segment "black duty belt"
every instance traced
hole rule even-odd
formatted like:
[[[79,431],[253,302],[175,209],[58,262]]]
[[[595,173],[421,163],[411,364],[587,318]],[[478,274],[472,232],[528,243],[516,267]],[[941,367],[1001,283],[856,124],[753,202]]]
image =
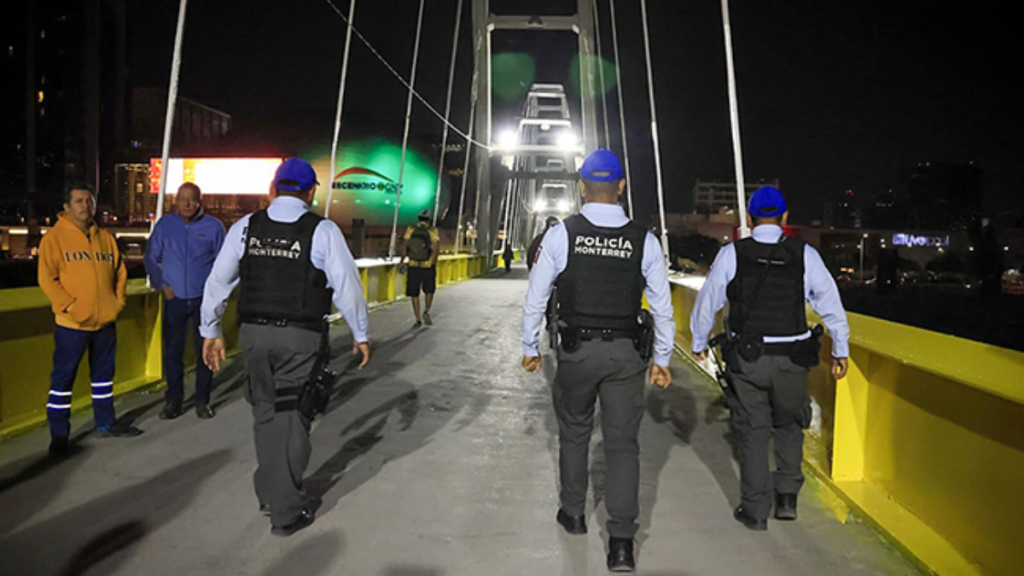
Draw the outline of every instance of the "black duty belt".
[[[266,326],[287,327],[294,327],[320,333],[328,331],[328,324],[325,319],[313,320],[272,319],[250,316],[243,316],[240,323]]]
[[[796,341],[792,342],[767,342],[763,344],[762,353],[763,355],[776,356],[791,356],[795,345],[800,343],[802,341]]]
[[[638,330],[634,329],[629,330],[621,329],[582,328],[579,328],[579,339],[582,341],[590,341],[596,339],[607,341],[618,339],[631,339],[636,338],[638,334]]]

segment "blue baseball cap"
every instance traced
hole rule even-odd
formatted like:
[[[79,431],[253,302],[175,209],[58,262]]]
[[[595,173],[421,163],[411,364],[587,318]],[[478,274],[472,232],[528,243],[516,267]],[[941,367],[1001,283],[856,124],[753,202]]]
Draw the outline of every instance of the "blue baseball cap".
[[[749,202],[749,212],[752,217],[772,217],[780,215],[787,211],[787,207],[786,202],[781,192],[777,188],[770,186],[764,186],[755,190]]]
[[[600,182],[610,182],[623,179],[623,168],[616,154],[610,150],[604,149],[598,149],[588,155],[584,161],[580,173],[581,178],[585,180]]]
[[[311,165],[306,161],[300,158],[288,158],[282,162],[275,174],[274,185],[277,189],[285,191],[296,192],[308,190],[319,184],[315,171]]]

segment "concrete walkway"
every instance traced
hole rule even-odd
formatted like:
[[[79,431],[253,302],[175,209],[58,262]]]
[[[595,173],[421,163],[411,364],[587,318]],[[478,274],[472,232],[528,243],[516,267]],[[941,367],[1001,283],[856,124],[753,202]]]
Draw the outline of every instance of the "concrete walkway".
[[[410,306],[402,301],[370,314],[375,353],[370,368],[356,373],[349,362],[350,339],[344,327],[334,330],[334,368],[345,373],[329,413],[314,424],[309,486],[324,499],[315,525],[288,539],[270,536],[268,521],[258,514],[250,478],[255,465],[249,406],[241,398],[240,362],[233,362],[217,380],[217,418],[202,422],[191,413],[171,423],[156,418],[163,400],[158,393],[120,400],[119,413],[147,431],[138,439],[93,439],[89,414],[73,419],[80,440],[74,457],[56,463],[46,458],[47,432],[41,428],[0,445],[0,574],[24,576],[104,574],[161,576],[244,575],[472,576],[605,574],[600,433],[596,432],[589,536],[567,536],[556,526],[556,427],[548,396],[554,362],[547,356],[544,375],[522,372],[519,326],[526,271],[517,269],[441,289],[436,298],[434,326],[413,330]],[[638,553],[639,574],[662,576],[731,575],[913,575],[919,573],[859,522],[839,523],[827,502],[828,493],[810,480],[802,498],[799,523],[771,523],[768,532],[750,533],[730,517],[738,496],[738,477],[716,391],[678,359],[673,367],[677,384],[667,391],[651,390],[642,431],[641,514]]]

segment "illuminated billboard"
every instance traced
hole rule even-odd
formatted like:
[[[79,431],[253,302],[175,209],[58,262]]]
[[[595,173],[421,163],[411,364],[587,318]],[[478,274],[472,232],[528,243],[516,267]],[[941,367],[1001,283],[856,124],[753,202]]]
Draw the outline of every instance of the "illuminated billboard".
[[[330,149],[326,147],[304,152],[303,156],[313,164],[321,184],[317,191],[314,210],[323,215],[328,193],[328,185],[332,187],[330,217],[340,224],[347,225],[354,219],[364,219],[366,226],[391,226],[398,193],[398,185],[401,162],[401,146],[384,138],[369,138],[341,143],[339,147],[334,178],[324,177],[330,173]],[[429,160],[411,146],[407,149],[404,170],[401,176],[401,195],[398,221],[400,226],[414,224],[421,210],[434,210],[435,193],[437,189],[437,159]],[[447,190],[443,186],[440,203],[441,217],[448,204]]]
[[[266,195],[276,170],[282,161],[282,158],[172,158],[168,160],[167,181],[167,193],[173,195],[184,182],[193,182],[199,186],[204,195]],[[161,160],[153,158],[150,163],[151,194],[158,194],[161,173]]]
[[[339,146],[334,177],[330,177],[330,146],[321,146],[300,151],[300,157],[312,163],[320,182],[314,198],[313,211],[323,215],[329,191],[331,195],[330,218],[346,227],[355,219],[362,219],[367,226],[391,226],[398,193],[398,185],[402,154],[401,145],[381,137],[342,142]],[[168,161],[167,192],[173,195],[182,183],[190,180],[200,186],[204,195],[267,195],[281,158],[173,158]],[[410,146],[406,153],[398,221],[400,227],[415,223],[420,212],[425,209],[433,212],[437,180],[437,159],[430,160]],[[161,161],[153,158],[150,164],[151,193],[156,194],[159,187]],[[441,219],[448,204],[448,191],[442,186],[440,203]]]

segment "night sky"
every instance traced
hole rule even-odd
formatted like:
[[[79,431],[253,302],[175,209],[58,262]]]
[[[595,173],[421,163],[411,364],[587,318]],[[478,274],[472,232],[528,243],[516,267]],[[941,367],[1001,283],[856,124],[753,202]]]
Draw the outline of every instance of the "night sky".
[[[797,223],[820,218],[824,200],[848,189],[864,194],[903,186],[911,168],[920,162],[976,163],[985,176],[984,212],[1022,212],[1024,204],[1018,185],[1024,178],[1024,147],[1021,143],[1023,89],[1014,77],[1023,52],[1008,11],[980,3],[889,2],[732,1],[731,8],[746,179],[779,178]],[[231,113],[237,137],[276,151],[297,149],[309,141],[330,142],[346,25],[323,0],[192,0],[189,8],[180,94]],[[667,210],[688,210],[695,180],[734,180],[720,3],[712,0],[686,1],[649,0],[649,9]],[[655,184],[638,1],[618,0],[619,33],[630,148],[639,218],[656,211]],[[345,134],[374,133],[401,140],[406,92],[361,44],[354,40],[345,113]],[[152,0],[132,5],[132,81],[135,86],[167,86],[178,0]],[[404,76],[408,72],[413,49],[417,0],[364,0],[357,5],[356,26]],[[443,109],[456,0],[428,0],[416,87],[437,109]],[[527,51],[537,60],[538,81],[569,82],[568,58],[553,54],[566,40],[539,41],[510,38],[496,43],[495,50]],[[466,126],[471,72],[470,1],[466,0],[452,121]],[[421,106],[414,108],[413,137],[423,147],[440,140],[441,124]],[[607,0],[599,0],[606,58],[612,57]],[[515,2],[524,9],[562,4],[550,2]],[[616,100],[612,96],[613,142],[617,141]],[[348,3],[332,0],[347,15]]]

